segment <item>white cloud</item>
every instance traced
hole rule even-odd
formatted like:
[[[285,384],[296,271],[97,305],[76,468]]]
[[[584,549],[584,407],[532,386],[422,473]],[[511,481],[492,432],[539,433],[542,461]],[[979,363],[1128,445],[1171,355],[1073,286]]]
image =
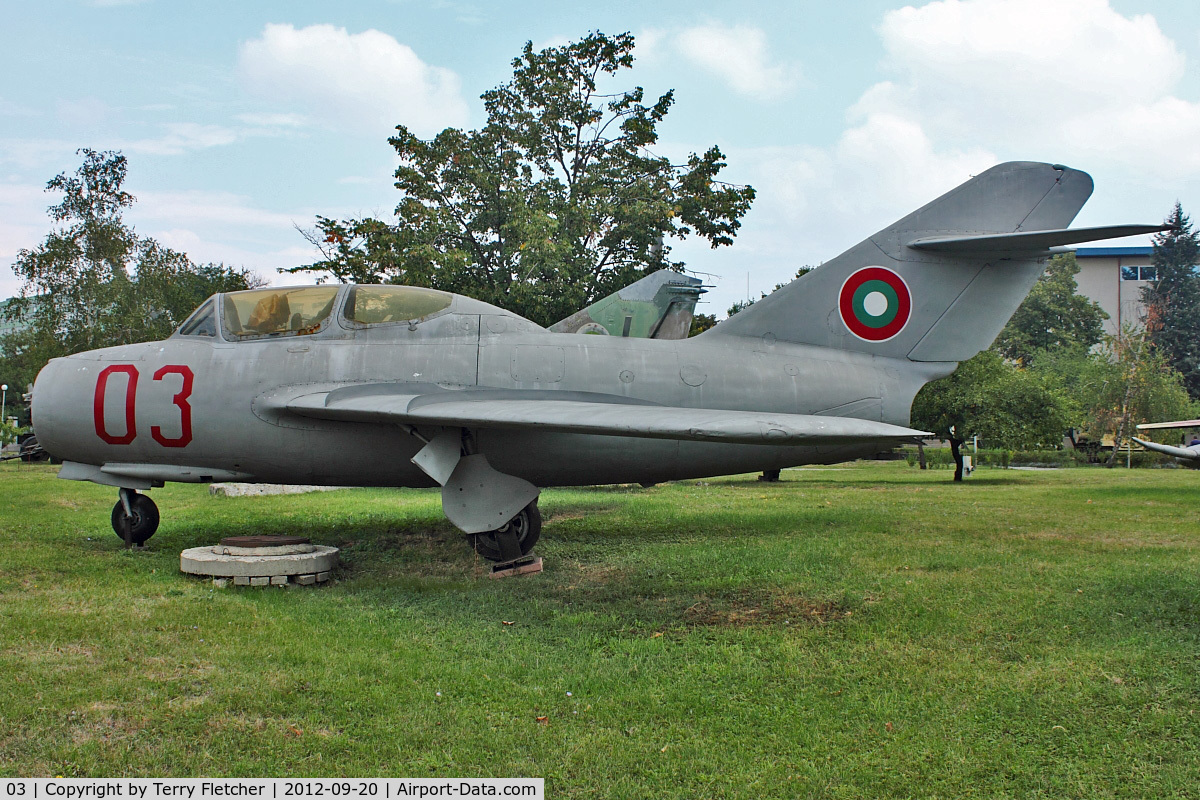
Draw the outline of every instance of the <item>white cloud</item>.
[[[640,57],[658,61],[665,56],[677,56],[724,82],[737,93],[761,100],[776,99],[788,93],[798,80],[800,72],[798,65],[774,61],[770,56],[767,36],[761,29],[745,25],[728,26],[715,23],[691,27],[675,32],[652,29],[642,30],[637,37]]]
[[[940,0],[918,8],[910,6],[887,13],[878,29],[889,57],[901,71],[935,83],[939,92],[950,89],[958,100],[964,92],[1039,108],[1048,103],[1115,105],[1135,100],[1177,83],[1183,74],[1184,58],[1173,42],[1164,35],[1150,14],[1127,18],[1111,9],[1105,0]]]
[[[191,260],[198,263],[223,263],[227,266],[247,268],[272,285],[314,283],[316,276],[285,274],[278,273],[278,268],[290,268],[313,262],[319,258],[319,254],[312,246],[303,245],[276,247],[266,246],[248,247],[229,242],[222,237],[220,241],[188,228],[173,228],[155,231],[150,235],[161,243],[178,251],[186,253]]]
[[[0,116],[15,117],[31,117],[38,116],[39,112],[31,108],[5,99],[0,96]]]
[[[1150,15],[1122,16],[1102,0],[936,0],[918,8],[910,6],[886,13],[878,29],[885,48],[887,65],[898,75],[895,81],[878,84],[866,92],[852,111],[852,119],[875,113],[892,113],[912,119],[935,141],[966,141],[1064,160],[1077,152],[1085,158],[1131,163],[1157,162],[1167,169],[1178,169],[1181,156],[1188,170],[1200,175],[1200,158],[1188,143],[1200,139],[1200,105],[1172,96],[1184,75],[1185,57]],[[1185,151],[1165,158],[1173,145]]]
[[[1195,179],[1200,177],[1200,105],[1169,96],[1149,103],[1132,103],[1115,114],[1101,110],[1080,114],[1061,122],[1060,133],[1064,140],[1070,141],[1083,157],[1110,158],[1115,145],[1123,150],[1127,148],[1139,155],[1138,166],[1150,174],[1165,178],[1187,175]]]
[[[14,166],[22,170],[41,169],[48,164],[65,163],[70,160],[78,147],[76,143],[46,138],[19,139],[15,138],[0,139],[0,163]]]
[[[460,79],[453,71],[425,64],[412,49],[377,29],[354,34],[325,23],[298,29],[289,24],[268,24],[260,38],[243,43],[240,50],[240,70],[248,85],[265,95],[302,105],[308,113],[339,126],[348,125],[373,135],[391,130],[396,124],[404,124],[420,135],[431,135],[444,127],[466,125],[469,110],[461,95]]]
[[[320,256],[294,229],[294,223],[310,226],[314,215],[308,208],[285,212],[256,207],[248,197],[228,192],[200,191],[163,192],[134,190],[138,200],[123,216],[139,233],[185,253],[196,262],[218,262],[251,269],[272,283],[309,283],[314,279],[306,275],[279,275],[275,269],[311,263]],[[9,269],[20,249],[36,247],[53,226],[44,209],[58,198],[38,184],[0,181],[0,300],[19,291],[20,281]]]
[[[214,223],[229,226],[291,229],[294,220],[305,223],[313,217],[308,211],[291,214],[266,210],[250,205],[249,198],[234,193],[195,190],[178,192],[162,192],[146,191],[138,194],[138,202],[131,210],[128,215],[131,220],[146,220],[176,224]]]
[[[740,150],[728,147],[731,179],[752,183],[759,194],[733,249],[712,255],[688,244],[680,252],[694,268],[737,276],[710,295],[718,312],[745,293],[745,274],[751,275],[753,294],[789,278],[797,266],[824,261],[982,170],[1006,159],[1034,159],[1060,162],[1088,170],[1097,177],[1097,196],[1075,223],[1083,225],[1160,219],[1179,195],[1186,201],[1200,175],[1200,104],[1180,98],[1186,62],[1179,48],[1150,15],[1122,16],[1104,0],[937,0],[888,12],[878,26],[891,79],[869,87],[847,111],[845,128],[829,146]],[[655,31],[650,41],[662,48],[674,40]]]
[[[21,283],[10,268],[20,250],[34,248],[50,229],[51,223],[45,211],[55,198],[45,192],[42,186],[24,183],[8,182],[0,184],[0,265],[0,300],[18,293]]]
[[[793,277],[798,266],[820,264],[1000,160],[986,148],[939,149],[916,123],[893,115],[877,113],[846,129],[830,148],[805,146],[729,149],[730,180],[753,184],[758,195],[733,248],[716,252],[692,242],[675,253],[695,269],[734,276],[728,284],[718,284],[709,298],[720,314],[735,300],[745,299],[745,274],[750,273],[753,296]]]
[[[163,126],[165,133],[160,137],[148,139],[131,140],[118,144],[119,149],[135,153],[154,155],[178,155],[186,152],[231,144],[238,139],[238,131],[218,125],[191,123],[171,123]]]
[[[238,120],[252,126],[274,128],[296,128],[303,127],[308,124],[307,118],[298,114],[276,113],[252,113],[236,115]]]
[[[56,113],[60,122],[67,126],[78,126],[83,127],[94,126],[110,118],[112,109],[97,97],[88,97],[76,100],[58,100],[56,104]]]

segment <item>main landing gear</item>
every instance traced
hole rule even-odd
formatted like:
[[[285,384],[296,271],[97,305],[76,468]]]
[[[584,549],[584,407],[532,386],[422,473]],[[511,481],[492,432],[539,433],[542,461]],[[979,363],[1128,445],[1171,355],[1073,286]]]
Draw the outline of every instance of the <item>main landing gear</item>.
[[[116,535],[124,541],[127,549],[134,545],[143,545],[156,531],[160,521],[158,507],[147,495],[138,494],[135,490],[122,488],[120,492],[120,498],[113,509],[111,517],[112,526]]]
[[[500,528],[492,531],[467,535],[468,542],[478,554],[491,561],[504,562],[514,561],[530,553],[540,536],[542,523],[536,499],[526,506],[511,520]]]
[[[443,511],[450,522],[467,534],[468,541],[478,554],[492,561],[512,563],[522,559],[531,552],[541,533],[541,517],[537,505],[540,489],[522,478],[499,472],[491,466],[486,456],[475,451],[474,437],[467,430],[449,427],[431,439],[426,439],[413,431],[426,444],[412,459],[413,463],[441,486]]]

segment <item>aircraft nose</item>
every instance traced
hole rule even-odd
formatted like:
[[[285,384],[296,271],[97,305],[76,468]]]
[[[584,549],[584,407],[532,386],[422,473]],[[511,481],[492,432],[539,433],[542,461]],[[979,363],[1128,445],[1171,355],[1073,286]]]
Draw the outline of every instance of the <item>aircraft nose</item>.
[[[71,417],[78,418],[79,413],[71,413],[68,406],[72,401],[68,375],[68,359],[57,358],[51,360],[39,373],[33,385],[31,404],[31,420],[40,445],[57,458],[69,458],[69,430]]]

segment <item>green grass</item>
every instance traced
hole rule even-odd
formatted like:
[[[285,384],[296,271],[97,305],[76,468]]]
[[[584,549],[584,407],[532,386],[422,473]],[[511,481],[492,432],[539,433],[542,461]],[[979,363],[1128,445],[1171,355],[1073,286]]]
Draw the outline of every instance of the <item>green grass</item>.
[[[494,582],[442,516],[435,492],[367,490],[262,498],[211,498],[204,487],[174,486],[153,492],[165,521],[146,552],[125,552],[108,525],[116,490],[53,479],[54,468],[7,464],[0,469],[0,767],[2,776],[542,776],[552,797],[1200,797],[1200,474],[1181,470],[978,471],[963,484],[897,462],[784,472],[784,482],[764,485],[750,476],[641,488],[548,491],[542,494],[544,574]],[[320,588],[221,589],[178,572],[178,552],[231,534],[294,533],[343,548],[344,565],[333,584]]]

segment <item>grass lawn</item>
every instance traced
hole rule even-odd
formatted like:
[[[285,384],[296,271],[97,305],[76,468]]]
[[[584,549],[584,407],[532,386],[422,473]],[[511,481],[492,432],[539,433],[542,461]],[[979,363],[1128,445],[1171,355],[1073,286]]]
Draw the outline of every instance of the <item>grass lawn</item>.
[[[765,485],[748,476],[658,486],[546,491],[542,496],[544,573],[494,582],[441,514],[436,492],[355,490],[282,497],[213,498],[204,487],[174,485],[153,492],[164,522],[145,552],[124,552],[108,521],[116,490],[54,479],[56,468],[5,463],[0,473],[0,776],[543,776],[550,797],[1200,797],[1200,473],[1182,470],[981,471],[957,486],[948,471],[925,472],[894,462],[784,472],[783,482]],[[343,548],[344,566],[323,588],[220,589],[177,572],[180,550],[251,532],[300,534]]]

